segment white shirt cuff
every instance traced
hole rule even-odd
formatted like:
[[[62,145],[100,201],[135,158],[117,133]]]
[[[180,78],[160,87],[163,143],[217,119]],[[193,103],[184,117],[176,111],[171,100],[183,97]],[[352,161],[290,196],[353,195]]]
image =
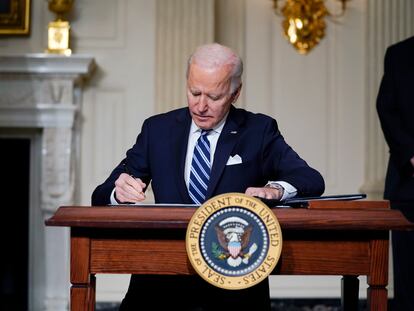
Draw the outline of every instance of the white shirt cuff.
[[[118,205],[120,204],[116,201],[115,196],[115,188],[114,188],[111,193],[110,198],[111,205]]]

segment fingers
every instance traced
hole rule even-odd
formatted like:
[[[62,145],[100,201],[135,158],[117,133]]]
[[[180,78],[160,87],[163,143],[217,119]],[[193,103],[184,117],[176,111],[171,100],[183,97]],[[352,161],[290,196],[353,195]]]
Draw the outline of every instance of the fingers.
[[[280,199],[281,197],[281,193],[278,189],[266,187],[250,187],[246,189],[245,194],[252,196],[254,196],[267,199]]]
[[[134,203],[142,201],[146,198],[144,191],[146,185],[141,179],[133,177],[123,172],[115,182],[115,191],[117,200],[122,203],[128,203],[126,202]]]

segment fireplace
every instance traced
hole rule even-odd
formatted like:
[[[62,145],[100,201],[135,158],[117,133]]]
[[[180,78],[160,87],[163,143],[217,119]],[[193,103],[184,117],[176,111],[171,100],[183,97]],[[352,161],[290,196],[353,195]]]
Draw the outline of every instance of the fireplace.
[[[2,223],[0,227],[0,244],[3,248],[0,269],[0,310],[28,310],[28,286],[29,224],[29,190],[30,168],[30,139],[20,138],[14,139],[10,138],[6,139],[0,138],[0,150],[2,150],[2,160],[0,163],[0,170],[3,176],[2,197],[2,205],[11,207],[2,209]]]
[[[2,186],[2,216],[1,242],[7,256],[2,255],[2,262],[8,267],[0,271],[0,287],[1,303],[13,303],[13,310],[67,310],[69,298],[69,232],[61,228],[45,228],[44,223],[60,205],[70,205],[75,203],[75,182],[78,171],[79,138],[80,132],[78,113],[82,103],[82,86],[92,72],[95,65],[92,57],[88,56],[74,55],[69,57],[43,54],[28,54],[26,55],[0,55],[0,143],[2,155],[2,180],[6,186]],[[0,305],[1,310],[11,309]]]

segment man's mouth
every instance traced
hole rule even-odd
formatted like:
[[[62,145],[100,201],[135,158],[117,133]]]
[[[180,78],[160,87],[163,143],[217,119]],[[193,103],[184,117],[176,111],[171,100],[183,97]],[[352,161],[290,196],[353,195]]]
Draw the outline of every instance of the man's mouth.
[[[210,118],[211,117],[207,115],[203,115],[195,114],[196,118],[197,118],[201,120],[206,120]]]

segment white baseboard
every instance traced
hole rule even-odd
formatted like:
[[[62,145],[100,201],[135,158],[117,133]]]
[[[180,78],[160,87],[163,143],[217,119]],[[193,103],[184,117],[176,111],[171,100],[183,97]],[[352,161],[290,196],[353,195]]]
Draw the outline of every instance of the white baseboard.
[[[270,277],[270,294],[271,298],[340,298],[341,292],[341,276],[291,276],[279,275]],[[116,302],[122,300],[128,288],[130,275],[115,275],[99,274],[97,277],[97,284],[96,301],[101,302]],[[359,299],[366,299],[366,292],[367,286],[366,277],[359,277],[360,284],[359,289]],[[392,278],[388,287],[388,296],[393,298]]]

